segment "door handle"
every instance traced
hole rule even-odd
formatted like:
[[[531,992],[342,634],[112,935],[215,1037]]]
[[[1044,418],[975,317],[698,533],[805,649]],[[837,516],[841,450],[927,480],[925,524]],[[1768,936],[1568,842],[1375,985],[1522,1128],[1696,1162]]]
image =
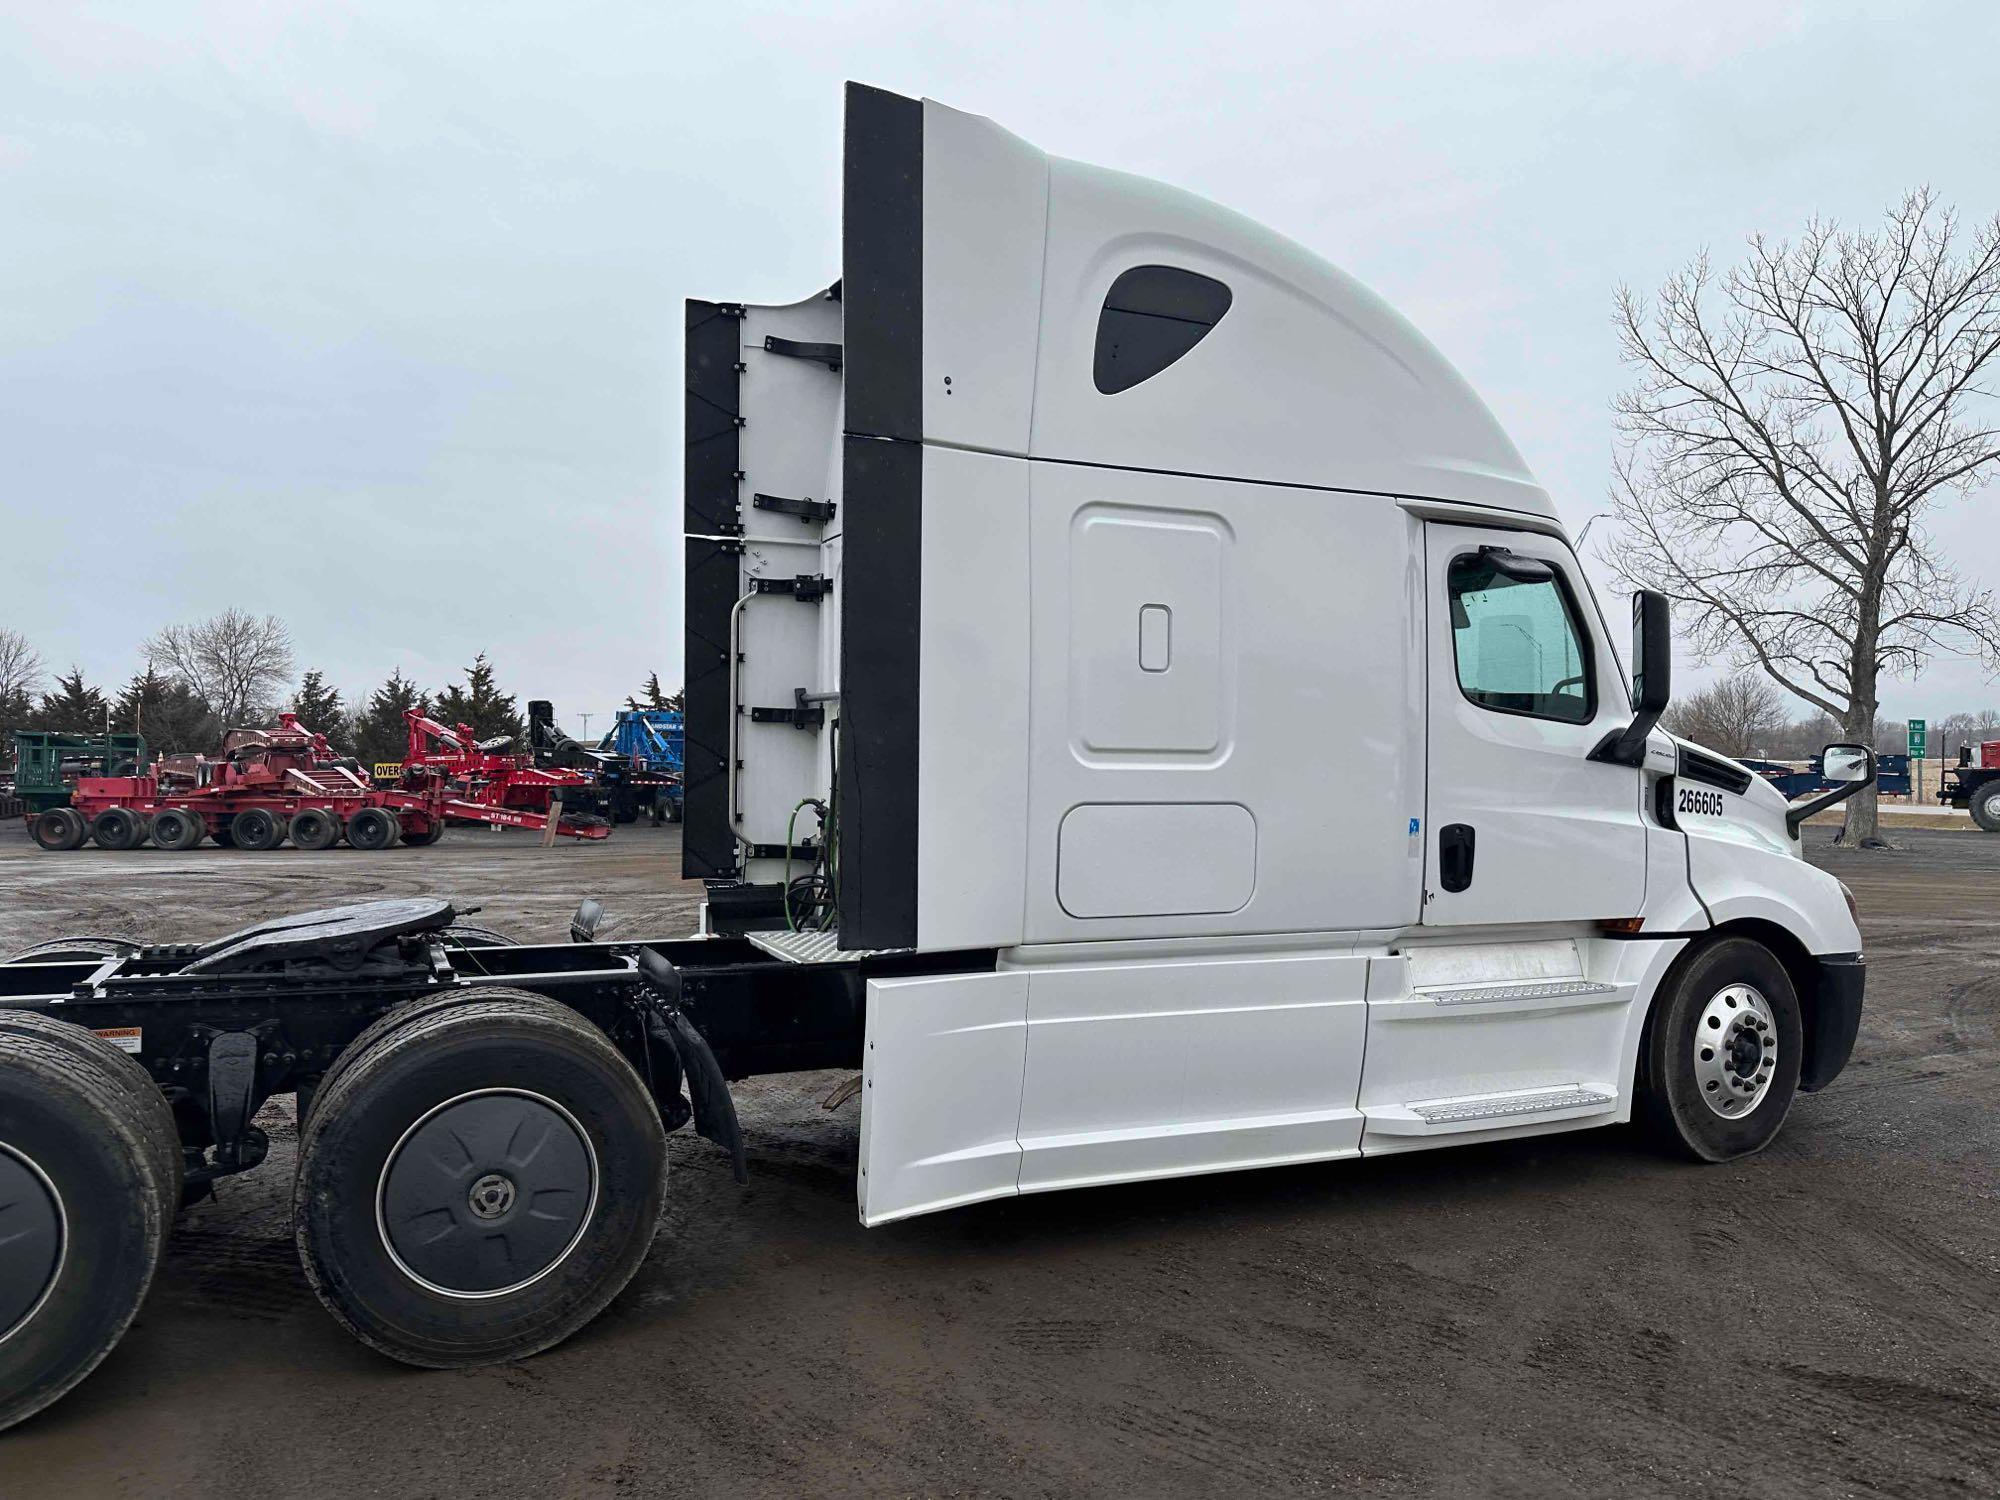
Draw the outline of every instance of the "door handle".
[[[1446,892],[1455,893],[1465,891],[1472,882],[1475,850],[1475,831],[1471,825],[1452,824],[1441,827],[1439,834],[1439,882]]]

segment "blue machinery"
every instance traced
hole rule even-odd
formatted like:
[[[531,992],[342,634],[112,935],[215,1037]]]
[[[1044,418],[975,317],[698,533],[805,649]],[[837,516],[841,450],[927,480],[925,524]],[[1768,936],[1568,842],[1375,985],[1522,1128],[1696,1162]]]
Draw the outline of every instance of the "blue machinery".
[[[618,786],[618,814],[626,814],[626,790],[634,807],[662,803],[669,818],[679,822],[682,815],[682,784],[685,732],[684,715],[678,710],[645,708],[619,711],[613,727],[598,745],[599,752],[617,756],[617,764],[605,768],[605,780]]]

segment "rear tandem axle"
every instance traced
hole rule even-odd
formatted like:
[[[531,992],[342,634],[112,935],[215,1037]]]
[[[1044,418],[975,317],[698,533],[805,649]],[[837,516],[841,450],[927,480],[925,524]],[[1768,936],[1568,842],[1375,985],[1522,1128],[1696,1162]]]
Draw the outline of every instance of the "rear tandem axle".
[[[726,1079],[783,1071],[861,1067],[867,978],[904,972],[916,959],[891,955],[801,965],[774,958],[743,938],[596,942],[601,907],[584,902],[567,945],[523,945],[469,924],[444,900],[397,900],[342,907],[262,924],[211,944],[142,946],[102,937],[57,939],[0,965],[0,1206],[22,1230],[0,1244],[0,1429],[57,1399],[113,1348],[147,1291],[176,1211],[208,1195],[216,1179],[259,1166],[269,1143],[252,1120],[270,1097],[295,1094],[301,1134],[293,1209],[303,1269],[329,1312],[366,1343],[407,1363],[448,1368],[519,1358],[564,1339],[604,1307],[643,1261],[663,1199],[667,1132],[690,1122],[744,1170],[743,1143]]]

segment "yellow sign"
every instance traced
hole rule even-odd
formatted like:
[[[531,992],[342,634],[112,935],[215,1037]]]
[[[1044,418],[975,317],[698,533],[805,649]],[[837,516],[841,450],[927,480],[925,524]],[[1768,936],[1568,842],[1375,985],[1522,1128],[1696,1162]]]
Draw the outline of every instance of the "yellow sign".
[[[379,781],[394,780],[400,778],[403,768],[403,762],[376,762],[373,767],[373,778]]]

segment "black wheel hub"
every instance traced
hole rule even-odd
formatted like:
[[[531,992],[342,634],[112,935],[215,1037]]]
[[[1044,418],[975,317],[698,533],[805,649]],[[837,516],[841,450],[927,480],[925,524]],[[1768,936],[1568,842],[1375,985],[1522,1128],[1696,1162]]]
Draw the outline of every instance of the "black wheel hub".
[[[492,1220],[505,1216],[517,1199],[517,1190],[511,1179],[500,1173],[489,1173],[476,1180],[468,1194],[468,1203],[472,1213],[477,1219]]]
[[[16,1330],[42,1303],[59,1269],[63,1252],[62,1215],[57,1197],[44,1176],[21,1156],[0,1144],[0,1341]]]
[[[1739,1077],[1746,1079],[1754,1078],[1762,1063],[1764,1052],[1764,1044],[1762,1036],[1753,1030],[1747,1029],[1738,1033],[1730,1045],[1729,1065]]]
[[[379,1221],[386,1245],[405,1271],[433,1290],[457,1297],[491,1297],[518,1289],[553,1270],[576,1247],[594,1209],[597,1190],[596,1161],[587,1137],[570,1112],[550,1100],[524,1092],[488,1091],[457,1098],[432,1111],[407,1133],[384,1168],[378,1202]]]

